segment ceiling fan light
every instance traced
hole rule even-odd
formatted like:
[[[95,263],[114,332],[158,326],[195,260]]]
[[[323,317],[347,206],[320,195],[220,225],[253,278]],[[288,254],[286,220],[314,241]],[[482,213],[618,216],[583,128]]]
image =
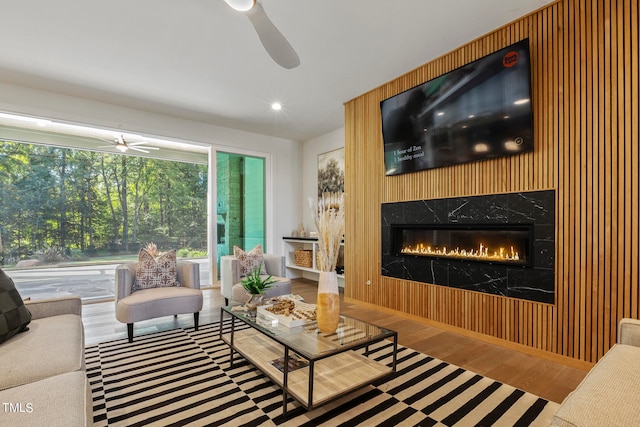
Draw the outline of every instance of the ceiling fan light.
[[[245,12],[251,10],[254,6],[256,2],[256,0],[224,0],[230,7],[236,10],[241,12]]]
[[[128,146],[123,144],[117,144],[115,147],[121,152],[126,152],[128,148]]]

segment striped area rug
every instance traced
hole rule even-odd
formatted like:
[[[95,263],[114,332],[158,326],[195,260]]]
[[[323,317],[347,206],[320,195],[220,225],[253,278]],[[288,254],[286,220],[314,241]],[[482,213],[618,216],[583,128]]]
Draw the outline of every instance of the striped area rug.
[[[288,419],[282,419],[282,393],[270,380],[236,354],[234,368],[230,368],[228,346],[218,339],[218,322],[200,327],[199,331],[179,329],[136,337],[131,345],[124,339],[86,347],[87,371],[93,394],[95,426],[278,426],[401,426],[547,426],[558,405],[533,395],[399,345],[397,375],[348,395],[310,412],[305,411],[293,400],[288,401]],[[372,357],[381,362],[391,364],[392,344],[386,341],[375,346]]]

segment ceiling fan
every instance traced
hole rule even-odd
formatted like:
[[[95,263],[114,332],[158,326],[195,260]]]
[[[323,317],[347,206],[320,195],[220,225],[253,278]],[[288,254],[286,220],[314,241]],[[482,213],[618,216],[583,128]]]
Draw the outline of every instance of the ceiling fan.
[[[149,144],[147,141],[132,142],[127,142],[124,137],[125,136],[121,134],[110,141],[104,140],[111,144],[107,146],[102,146],[98,148],[115,148],[119,151],[123,153],[129,149],[145,153],[149,153],[148,149],[149,150],[157,150],[160,148],[148,146],[145,146],[144,149],[138,146]]]
[[[245,14],[253,26],[262,44],[267,52],[275,62],[284,68],[289,69],[297,67],[300,63],[299,57],[293,48],[286,39],[269,18],[263,8],[260,2],[256,0],[224,0],[230,7]]]

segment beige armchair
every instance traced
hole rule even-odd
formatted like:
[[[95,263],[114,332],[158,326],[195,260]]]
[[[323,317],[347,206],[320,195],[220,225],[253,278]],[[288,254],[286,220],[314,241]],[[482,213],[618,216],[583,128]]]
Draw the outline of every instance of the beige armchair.
[[[225,305],[234,304],[241,304],[246,303],[250,296],[245,290],[240,282],[241,281],[239,261],[235,256],[229,255],[220,257],[220,273],[221,293],[225,299]],[[291,283],[290,279],[286,278],[285,261],[285,256],[269,254],[263,254],[264,264],[267,274],[272,275],[276,282],[271,285],[265,292],[266,297],[272,297],[291,293]]]
[[[116,268],[115,279],[116,296],[115,300],[116,308],[116,320],[127,324],[129,342],[133,342],[133,324],[140,321],[165,316],[193,313],[195,330],[198,330],[199,313],[203,305],[203,296],[200,287],[199,264],[187,261],[177,261],[177,279],[181,285],[180,287],[163,287],[138,290],[132,293],[131,291],[135,280],[137,263],[127,263]]]

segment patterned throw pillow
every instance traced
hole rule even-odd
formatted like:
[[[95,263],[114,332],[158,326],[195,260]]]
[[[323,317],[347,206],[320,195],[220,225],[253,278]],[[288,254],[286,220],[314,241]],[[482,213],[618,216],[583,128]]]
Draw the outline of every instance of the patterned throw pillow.
[[[136,276],[132,291],[162,287],[177,287],[181,286],[177,279],[176,256],[176,249],[161,255],[157,260],[145,249],[140,249],[139,256],[136,272]]]
[[[248,252],[236,246],[233,249],[235,257],[239,260],[240,272],[240,276],[243,277],[251,273],[262,264],[260,274],[263,275],[267,274],[264,262],[262,245],[258,244]]]
[[[31,314],[24,305],[23,301],[15,287],[13,280],[0,268],[0,344],[18,333],[26,331],[31,320]]]

